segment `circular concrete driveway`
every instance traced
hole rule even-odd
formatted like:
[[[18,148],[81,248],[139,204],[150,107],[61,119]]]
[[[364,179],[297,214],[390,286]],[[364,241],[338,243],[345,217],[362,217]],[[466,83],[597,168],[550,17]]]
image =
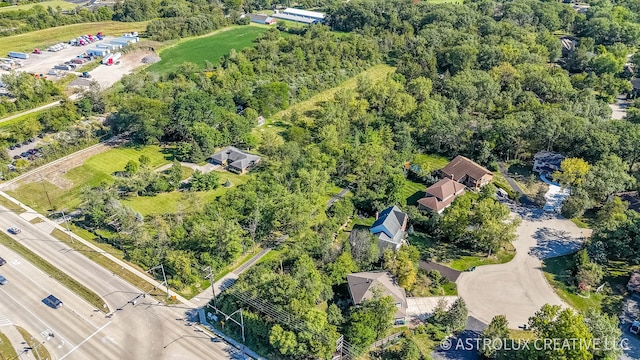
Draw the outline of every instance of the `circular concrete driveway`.
[[[506,315],[510,328],[517,328],[527,323],[529,318],[545,304],[549,304],[566,306],[547,282],[541,269],[543,259],[563,255],[574,252],[582,246],[583,237],[591,235],[589,229],[580,229],[570,221],[560,217],[551,217],[538,210],[531,211],[521,208],[514,208],[524,218],[517,231],[518,237],[514,244],[517,252],[513,260],[507,264],[480,266],[475,271],[462,273],[457,281],[458,293],[466,302],[470,315],[488,324],[494,316],[501,314]]]

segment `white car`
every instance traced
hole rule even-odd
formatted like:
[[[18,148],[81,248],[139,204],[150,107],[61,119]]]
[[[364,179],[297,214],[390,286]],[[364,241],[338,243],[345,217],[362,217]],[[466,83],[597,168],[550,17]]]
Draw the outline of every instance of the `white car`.
[[[637,335],[640,330],[640,322],[636,320],[634,320],[630,328],[630,332]]]

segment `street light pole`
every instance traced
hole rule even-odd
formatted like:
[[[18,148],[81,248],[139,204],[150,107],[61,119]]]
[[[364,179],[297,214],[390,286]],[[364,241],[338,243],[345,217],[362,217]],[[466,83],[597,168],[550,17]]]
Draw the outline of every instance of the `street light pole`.
[[[209,273],[205,278],[210,280],[211,287],[212,291],[214,306],[216,306],[217,308],[216,299],[215,286],[213,273],[212,268],[211,266],[206,266],[208,267],[203,270],[210,272]]]
[[[160,265],[162,271],[164,282],[166,287],[167,297],[168,299],[169,297],[169,290],[168,283],[166,277],[166,275],[164,269],[163,264]]]

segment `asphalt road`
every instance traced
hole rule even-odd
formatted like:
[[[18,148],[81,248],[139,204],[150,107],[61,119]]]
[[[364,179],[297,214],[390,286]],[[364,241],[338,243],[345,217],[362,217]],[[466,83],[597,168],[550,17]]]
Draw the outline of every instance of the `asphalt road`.
[[[190,309],[185,306],[166,307],[153,298],[147,297],[133,305],[127,303],[142,292],[48,234],[48,223],[32,224],[7,209],[0,207],[0,229],[4,231],[13,225],[22,228],[21,234],[11,236],[36,253],[101,296],[114,314],[108,317],[23,259],[5,248],[0,246],[0,255],[7,260],[7,264],[0,268],[0,273],[9,279],[9,284],[0,287],[0,315],[24,327],[35,336],[49,328],[56,336],[45,345],[57,359],[147,359],[227,359],[238,354],[236,350],[203,332],[197,327],[185,320]],[[51,309],[40,301],[49,294],[53,294],[63,301],[64,305],[62,309]]]

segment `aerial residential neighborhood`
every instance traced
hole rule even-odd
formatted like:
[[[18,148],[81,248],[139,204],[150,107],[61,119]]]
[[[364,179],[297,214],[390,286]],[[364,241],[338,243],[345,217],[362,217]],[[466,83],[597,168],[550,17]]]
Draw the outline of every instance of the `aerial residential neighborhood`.
[[[441,0],[370,0],[301,2],[162,0],[0,0],[0,359],[45,360],[136,359],[527,360],[640,360],[640,75],[640,5],[639,1]]]

